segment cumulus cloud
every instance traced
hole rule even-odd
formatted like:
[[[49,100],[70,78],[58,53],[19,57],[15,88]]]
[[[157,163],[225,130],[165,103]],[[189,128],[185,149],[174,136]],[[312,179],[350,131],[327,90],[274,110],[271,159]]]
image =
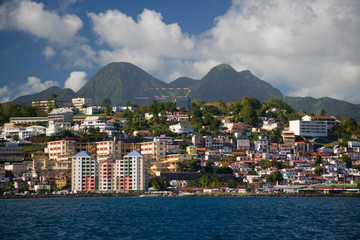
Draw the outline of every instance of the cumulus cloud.
[[[6,102],[21,96],[37,93],[47,89],[53,86],[59,86],[58,82],[50,80],[43,82],[42,82],[40,78],[32,76],[29,76],[26,83],[19,85],[15,86],[17,87],[11,86],[5,86],[1,88],[0,89],[0,102]]]
[[[53,48],[54,47],[48,46],[44,49],[43,53],[46,59],[48,60],[55,56],[56,54]]]
[[[39,38],[43,38],[49,40],[50,42],[64,45],[71,44],[73,41],[81,39],[77,35],[78,31],[82,28],[83,24],[82,20],[74,14],[67,14],[60,16],[58,13],[44,9],[44,4],[35,2],[28,0],[15,0],[13,1],[5,2],[0,7],[0,30],[18,30],[27,32]]]
[[[117,10],[109,10],[104,13],[87,13],[93,25],[93,31],[97,34],[99,43],[107,45],[111,49],[103,49],[98,52],[97,61],[100,65],[105,65],[112,61],[128,61],[140,66],[150,72],[155,74],[165,80],[173,74],[168,75],[164,73],[164,69],[169,69],[173,62],[183,62],[190,58],[190,54],[194,49],[195,41],[194,37],[182,32],[181,29],[177,23],[165,24],[162,20],[162,15],[152,10],[145,9],[135,20]],[[179,69],[173,69],[177,73]]]
[[[164,23],[160,13],[145,9],[136,20],[116,10],[109,10],[103,13],[88,13],[100,45],[110,47],[101,49],[94,54],[94,60],[101,66],[113,61],[128,61],[138,65],[161,79],[168,82],[179,76],[187,76],[195,78],[202,77],[210,68],[219,63],[229,63],[238,71],[248,69],[256,75],[282,90],[285,95],[322,97],[327,96],[343,99],[355,102],[360,102],[360,97],[357,92],[360,76],[360,14],[360,2],[355,0],[338,1],[334,0],[297,1],[277,0],[256,1],[248,0],[233,0],[231,8],[222,16],[217,17],[212,28],[200,35],[194,36],[184,33],[176,23],[168,24]]]
[[[360,32],[354,29],[360,29],[360,2],[351,0],[342,2],[325,0],[309,1],[273,1],[234,1],[233,5],[225,15],[217,18],[214,27],[206,33],[198,43],[199,49],[203,56],[209,59],[223,59],[238,69],[249,69],[262,78],[283,90],[282,86],[286,84],[288,91],[284,93],[296,96],[310,96],[317,97],[328,96],[360,102],[360,98],[356,93],[360,78],[360,60],[359,56],[360,50]],[[216,51],[208,51],[210,47]]]
[[[19,86],[17,90],[16,88],[16,94],[17,96],[21,96],[31,94],[40,92],[47,89],[48,88],[54,86],[59,86],[58,82],[50,80],[43,82],[41,82],[41,79],[37,77],[31,76],[30,75],[27,79],[27,82],[24,84]]]
[[[77,92],[80,88],[86,84],[87,80],[85,79],[87,76],[87,74],[83,71],[74,71],[73,73],[72,71],[69,77],[65,82],[64,88],[71,88],[73,91]]]

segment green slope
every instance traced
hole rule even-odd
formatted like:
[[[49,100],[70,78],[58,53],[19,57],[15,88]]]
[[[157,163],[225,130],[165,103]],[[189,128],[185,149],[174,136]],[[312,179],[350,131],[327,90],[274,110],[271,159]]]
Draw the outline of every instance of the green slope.
[[[41,92],[34,94],[22,96],[15,99],[11,102],[27,106],[31,105],[32,101],[41,100],[49,100],[54,94],[57,95],[56,100],[61,101],[67,101],[71,102],[71,99],[79,96],[71,89],[62,89],[58,87],[51,87]]]
[[[319,114],[322,109],[325,109],[326,115],[330,115],[334,116],[339,119],[342,117],[351,117],[360,122],[360,104],[352,104],[348,102],[343,101],[327,97],[317,99],[310,97],[284,97],[284,101],[288,104],[294,109],[298,111],[303,111],[309,113]]]
[[[152,76],[133,64],[123,62],[121,63],[112,63],[104,67],[89,80],[77,93],[80,96],[92,98],[95,104],[100,104],[105,99],[110,99],[111,103],[117,105],[125,104],[129,101],[134,102],[135,97],[144,96],[149,96],[155,92],[149,90],[149,88],[160,87],[167,87],[167,84],[153,77]]]
[[[208,74],[206,74],[194,88],[192,93],[194,98],[209,102],[210,101],[222,100],[227,102],[233,100],[241,99],[245,96],[254,97],[263,102],[267,102],[271,98],[277,98],[281,99],[283,96],[281,92],[266,82],[255,77],[250,71],[246,71],[236,72],[230,65],[222,64],[211,69]]]
[[[169,83],[168,86],[174,88],[191,88],[195,86],[195,85],[199,83],[199,80],[195,80],[191,78],[185,77],[181,77]]]

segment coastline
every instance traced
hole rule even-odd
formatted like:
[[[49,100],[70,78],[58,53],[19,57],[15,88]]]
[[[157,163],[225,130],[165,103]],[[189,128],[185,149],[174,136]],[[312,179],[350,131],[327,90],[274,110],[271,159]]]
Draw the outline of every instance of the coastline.
[[[82,193],[80,194],[59,194],[61,195],[53,194],[48,194],[26,195],[16,195],[0,196],[0,199],[26,199],[49,198],[97,198],[130,197],[277,197],[281,198],[308,197],[316,197],[329,198],[327,197],[335,198],[360,198],[360,194],[354,193],[330,193],[326,194],[320,193],[265,193],[195,193],[181,194],[171,195],[164,193]]]

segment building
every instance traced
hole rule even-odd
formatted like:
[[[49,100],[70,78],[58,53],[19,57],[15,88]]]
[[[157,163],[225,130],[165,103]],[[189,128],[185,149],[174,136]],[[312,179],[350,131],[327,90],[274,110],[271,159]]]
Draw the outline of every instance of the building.
[[[294,132],[294,134],[298,136],[313,137],[327,137],[328,131],[328,129],[330,129],[337,124],[335,117],[321,116],[309,116],[307,115],[302,118],[302,120],[294,120],[289,122],[289,130]]]
[[[33,107],[38,107],[41,112],[44,113],[48,113],[50,109],[55,108],[56,105],[55,100],[46,100],[42,101],[33,101],[32,104]]]
[[[48,118],[46,117],[11,117],[10,119],[10,123],[19,124],[30,124],[42,122],[48,122]]]
[[[152,142],[146,142],[140,143],[141,154],[145,156],[146,159],[150,162],[154,161],[158,161],[165,158],[167,147],[167,142],[165,141],[154,141]]]
[[[98,128],[100,132],[105,133],[106,133],[110,136],[112,136],[115,130],[114,123],[103,120],[96,116],[97,117],[86,117],[82,122],[80,128],[81,130],[85,131],[91,128],[96,129]]]
[[[81,112],[85,112],[86,108],[92,106],[92,99],[90,98],[73,98],[72,101],[72,105]]]
[[[0,164],[4,164],[6,162],[10,162],[10,163],[23,161],[22,160],[23,154],[23,148],[19,146],[18,145],[17,143],[1,142],[0,143]]]
[[[88,153],[84,151],[82,151],[72,157],[72,191],[76,192],[89,191],[94,191],[98,189],[98,179],[96,179],[96,169],[97,165],[95,159]]]
[[[67,108],[71,107],[71,103],[69,102],[59,101],[52,99],[53,100],[34,101],[32,102],[32,106],[34,107],[38,107],[41,112],[44,113],[48,113],[50,110],[58,107],[61,108],[67,107]]]
[[[100,168],[99,175],[99,190],[104,191],[112,191],[113,189],[114,170],[115,163],[113,162],[115,161],[105,161],[99,164]]]
[[[236,148],[240,150],[241,151],[245,151],[250,149],[250,140],[248,139],[237,139],[237,144]]]
[[[57,140],[59,141],[54,141],[48,142],[47,148],[45,148],[45,153],[48,153],[49,157],[49,159],[54,160],[67,160],[71,158],[72,156],[76,154],[76,148],[77,144],[76,141],[72,140]]]
[[[119,146],[119,142],[113,141],[103,141],[99,142],[96,142],[96,158],[98,161],[101,160],[106,160],[115,159],[115,158],[120,156],[121,154],[121,150]]]
[[[116,163],[114,175],[115,181],[113,185],[115,190],[122,191],[146,191],[148,188],[148,166],[147,162],[145,158],[142,154],[137,151],[133,151],[120,160],[116,160]]]
[[[174,125],[169,126],[169,130],[175,133],[182,134],[188,134],[193,132],[194,130],[193,126],[190,124],[179,123]]]
[[[73,111],[69,108],[56,108],[58,109],[54,109],[49,113],[48,114],[48,119],[49,121],[60,122],[69,122],[73,121],[73,115],[74,115]]]
[[[331,116],[314,116],[304,115],[306,116],[302,117],[302,121],[320,122],[322,123],[326,122],[328,129],[329,129],[337,125],[337,121],[335,117]]]
[[[295,135],[293,131],[282,131],[282,134],[283,142],[285,145],[294,146],[295,144]]]
[[[197,153],[197,147],[195,146],[187,146],[186,149],[187,154],[194,155],[198,154]]]

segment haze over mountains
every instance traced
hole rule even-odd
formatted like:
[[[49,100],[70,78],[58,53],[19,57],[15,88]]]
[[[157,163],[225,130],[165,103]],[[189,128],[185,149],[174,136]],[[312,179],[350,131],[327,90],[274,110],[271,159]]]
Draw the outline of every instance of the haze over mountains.
[[[262,102],[266,102],[271,98],[283,99],[287,103],[296,110],[308,112],[319,113],[321,109],[325,110],[327,114],[338,117],[352,117],[360,121],[360,104],[354,104],[330,98],[320,98],[320,99],[296,97],[284,97],[282,93],[268,83],[256,77],[249,71],[242,71],[238,72],[230,66],[225,64],[221,64],[212,68],[202,79],[198,80],[185,77],[178,78],[172,82],[167,83],[155,78],[140,68],[130,63],[122,62],[118,63],[110,63],[101,69],[76,93],[70,89],[61,89],[56,87],[52,87],[42,92],[17,98],[11,102],[29,106],[33,100],[47,100],[51,98],[53,94],[59,95],[56,98],[61,101],[72,101],[70,99],[78,96],[92,98],[95,104],[100,104],[105,99],[110,99],[111,103],[115,105],[123,105],[128,102],[143,103],[147,102],[136,100],[136,97],[147,97],[155,95],[173,95],[171,94],[184,95],[177,92],[159,92],[150,88],[191,88],[191,99],[199,99],[208,102],[220,100],[227,102],[234,100],[239,100],[246,96],[254,97]]]

